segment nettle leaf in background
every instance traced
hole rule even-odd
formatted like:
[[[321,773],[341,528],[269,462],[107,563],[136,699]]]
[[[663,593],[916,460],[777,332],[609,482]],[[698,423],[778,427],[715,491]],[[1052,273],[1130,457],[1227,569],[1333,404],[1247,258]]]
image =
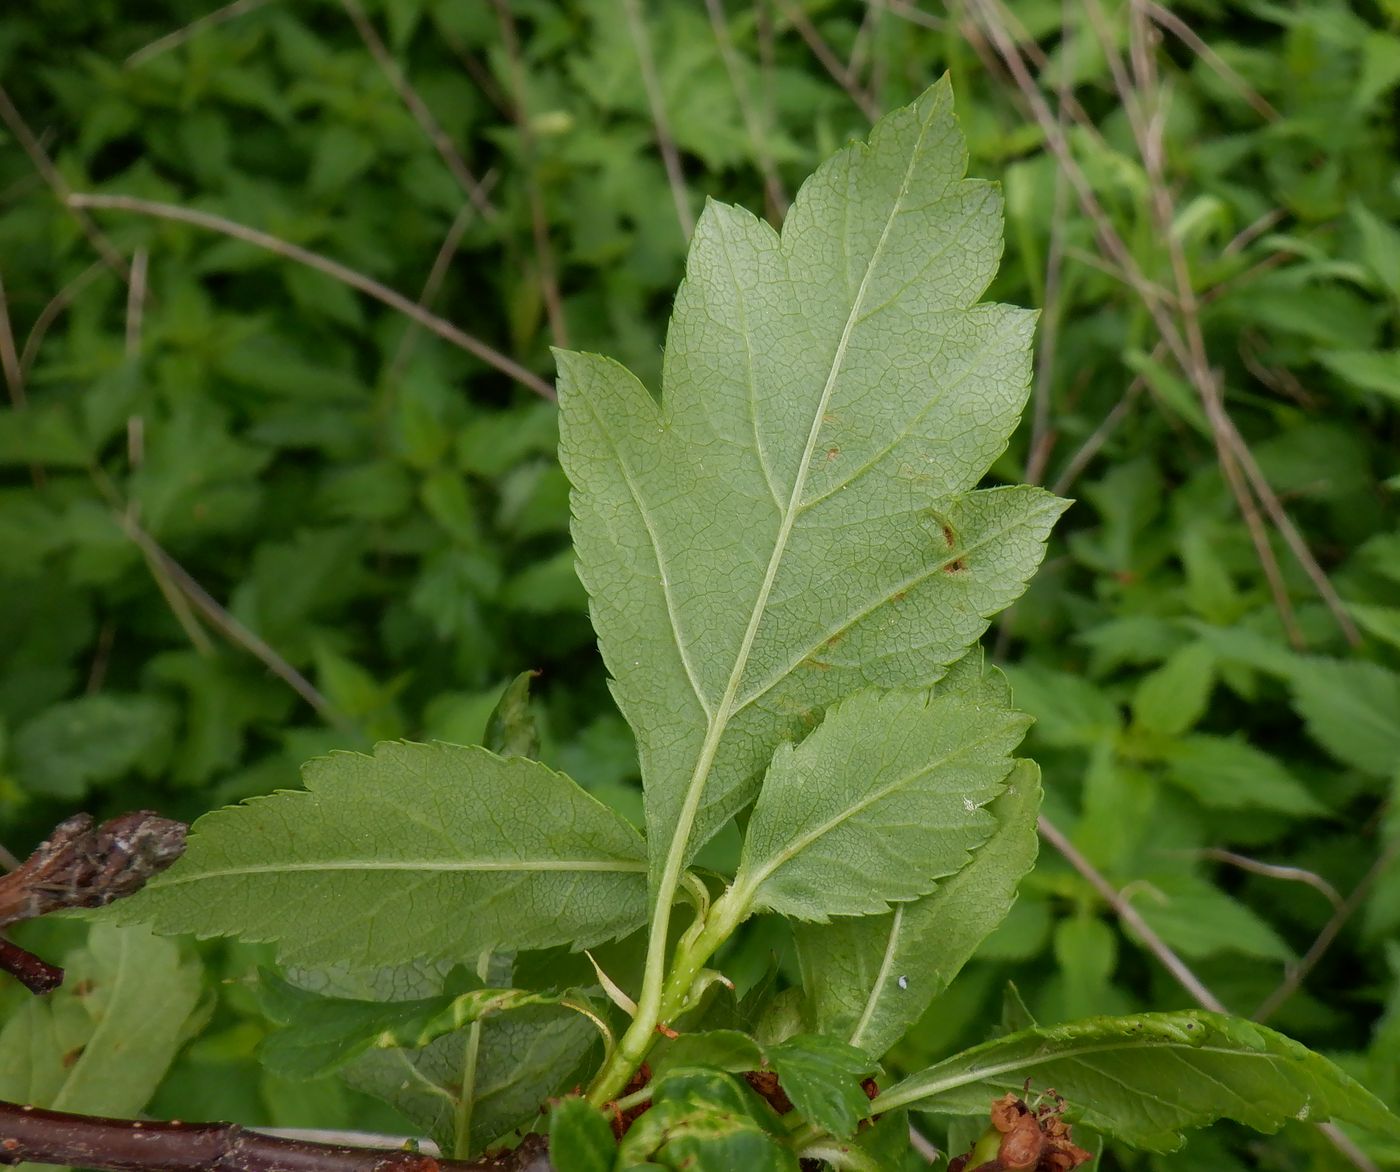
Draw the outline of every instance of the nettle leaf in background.
[[[619,704],[638,738],[646,796],[652,879],[668,902],[684,861],[756,793],[757,779],[777,745],[813,728],[826,707],[860,687],[927,687],[982,633],[988,618],[1016,598],[1043,555],[1044,539],[1064,503],[1032,487],[972,491],[1014,428],[1027,392],[1031,312],[975,302],[995,273],[1000,250],[1000,198],[993,184],[964,180],[966,153],[944,81],[822,166],[803,187],[779,234],[746,211],[711,202],[697,225],[668,333],[660,403],[623,367],[595,355],[560,353],[561,458],[573,484],[574,540],[600,643]]]
[[[1400,1139],[1400,1121],[1383,1103],[1333,1063],[1277,1032],[1244,1020],[1199,1011],[1088,1019],[1062,1026],[1027,1029],[958,1054],[891,1087],[874,1101],[873,1111],[905,1107],[968,1115],[985,1115],[989,1101],[1008,1091],[1021,1092],[1028,1077],[1039,1087],[1052,1087],[1071,1104],[1070,1116],[1101,1133],[1152,1151],[1172,1151],[1182,1145],[1182,1131],[1229,1117],[1261,1131],[1275,1131],[1288,1121],[1337,1119],[1368,1128],[1391,1139]]]
[[[370,756],[342,753],[314,760],[304,768],[306,791],[285,791],[208,815],[197,823],[186,857],[137,898],[117,906],[119,918],[148,920],[157,930],[275,941],[286,963],[355,965],[370,968],[414,958],[465,961],[493,948],[585,947],[629,932],[645,918],[645,851],[640,837],[626,821],[562,775],[524,758],[503,759],[483,748],[438,744],[384,743]]]

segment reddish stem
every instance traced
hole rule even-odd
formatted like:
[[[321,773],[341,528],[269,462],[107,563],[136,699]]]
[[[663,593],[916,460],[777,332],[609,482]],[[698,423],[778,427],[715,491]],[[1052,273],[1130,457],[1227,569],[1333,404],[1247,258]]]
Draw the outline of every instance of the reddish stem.
[[[265,1135],[231,1123],[142,1122],[71,1114],[0,1101],[0,1166],[30,1162],[131,1172],[553,1172],[542,1138],[530,1137],[516,1150],[471,1161],[438,1160],[425,1154],[400,1150],[379,1150],[309,1142]]]
[[[17,945],[0,937],[0,970],[13,976],[34,994],[48,993],[59,987],[64,979],[64,969],[46,963]]]

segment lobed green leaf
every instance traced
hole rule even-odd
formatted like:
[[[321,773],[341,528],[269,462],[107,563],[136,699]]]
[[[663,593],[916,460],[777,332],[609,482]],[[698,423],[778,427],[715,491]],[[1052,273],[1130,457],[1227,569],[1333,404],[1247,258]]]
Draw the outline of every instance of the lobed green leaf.
[[[743,210],[710,202],[696,227],[667,338],[661,404],[625,368],[595,355],[559,353],[562,462],[572,484],[573,536],[594,622],[619,705],[635,732],[640,749],[653,880],[678,833],[689,855],[756,794],[758,777],[778,745],[811,730],[829,705],[859,689],[928,687],[981,635],[988,618],[1020,595],[1064,502],[1029,487],[973,491],[1015,426],[1027,392],[1033,314],[1004,306],[975,304],[995,272],[1001,248],[1001,201],[994,185],[964,179],[966,155],[946,80],[876,124],[868,145],[857,142],[824,164],[800,191],[780,234]]]

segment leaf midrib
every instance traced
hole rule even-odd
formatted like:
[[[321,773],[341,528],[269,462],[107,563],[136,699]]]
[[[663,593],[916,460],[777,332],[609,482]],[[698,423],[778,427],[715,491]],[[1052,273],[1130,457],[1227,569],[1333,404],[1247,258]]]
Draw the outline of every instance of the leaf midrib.
[[[922,1086],[916,1085],[903,1090],[898,1085],[879,1098],[874,1109],[883,1112],[912,1104],[961,1087],[999,1077],[1006,1074],[1059,1061],[1071,1061],[1099,1053],[1117,1053],[1136,1050],[1161,1050],[1180,1056],[1177,1052],[1220,1055],[1229,1058],[1262,1060],[1274,1064],[1287,1063],[1286,1057],[1273,1053],[1197,1044],[1171,1039],[1115,1039],[1106,1041],[1065,1046],[1043,1054],[1033,1054],[950,1076]],[[1150,1097],[1150,1093],[1131,1087],[1130,1094]]]
[[[706,736],[688,785],[660,887],[661,903],[666,906],[679,880],[696,814],[722,737],[733,714],[733,707],[791,532],[801,512],[799,508],[826,411],[835,388],[873,274],[906,199],[929,125],[927,119],[921,126],[897,194],[861,280],[839,340],[813,418],[766,572],[761,584],[725,690],[708,726]]]
[[[160,877],[147,886],[152,891],[209,880],[248,875],[305,872],[381,871],[388,872],[474,872],[497,873],[571,872],[578,871],[632,873],[644,872],[648,867],[644,861],[606,860],[575,860],[551,858],[534,860],[382,860],[378,859],[256,864],[203,871],[187,876]]]

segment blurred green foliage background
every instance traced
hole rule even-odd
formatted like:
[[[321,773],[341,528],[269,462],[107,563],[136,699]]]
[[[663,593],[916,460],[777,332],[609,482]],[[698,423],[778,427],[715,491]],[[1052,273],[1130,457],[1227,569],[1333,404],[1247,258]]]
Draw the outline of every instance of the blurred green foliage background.
[[[554,458],[550,344],[605,352],[656,384],[666,317],[693,219],[706,196],[742,203],[779,224],[796,185],[826,155],[950,70],[975,174],[1003,181],[1007,250],[993,297],[1042,309],[1032,409],[996,472],[1077,497],[1030,592],[986,640],[1037,723],[1028,750],[1044,764],[1047,808],[1078,866],[1049,844],[1010,919],[893,1057],[911,1068],[986,1036],[1009,978],[1041,1021],[1194,1003],[1104,894],[1120,896],[1220,1001],[1329,1053],[1400,1109],[1400,826],[1390,804],[1400,769],[1400,180],[1397,163],[1400,3],[1331,0],[922,0],[236,0],[35,0],[0,12],[0,533],[0,845],[20,858],[67,813],[152,807],[179,817],[291,784],[306,757],[398,736],[474,742],[505,681],[533,667],[546,759],[631,815],[640,810],[631,737],[612,707],[569,552],[567,486]],[[82,1005],[61,1001],[43,1021],[11,982],[0,993],[0,1098],[51,1090],[69,1106],[303,1126],[404,1126],[339,1084],[288,1085],[258,1070],[264,1021],[238,977],[261,955],[247,948],[114,941],[71,924],[40,925],[25,936],[102,973],[130,947],[181,1016],[138,1077],[89,1055],[78,1086],[59,1059],[94,1028]],[[1106,1167],[1178,1169],[1400,1167],[1400,1152],[1371,1147],[1360,1165],[1304,1124],[1269,1139],[1217,1128],[1170,1158],[1111,1152]],[[735,969],[785,946],[760,928]]]

